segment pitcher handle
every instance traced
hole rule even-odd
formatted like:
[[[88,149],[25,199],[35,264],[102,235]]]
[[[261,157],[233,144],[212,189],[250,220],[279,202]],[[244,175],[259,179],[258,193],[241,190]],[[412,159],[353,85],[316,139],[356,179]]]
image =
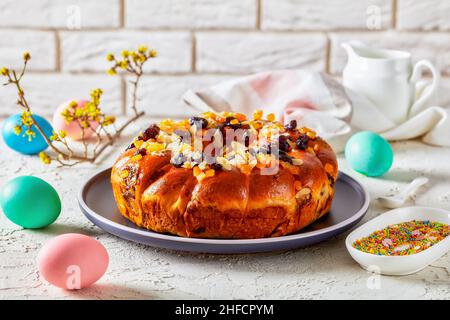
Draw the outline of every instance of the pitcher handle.
[[[415,84],[422,77],[422,73],[424,69],[430,69],[433,78],[431,83],[424,88],[420,96],[412,105],[409,112],[409,118],[415,115],[424,109],[425,105],[432,96],[435,93],[440,82],[440,74],[429,60],[420,60],[415,64],[410,80],[412,82]]]

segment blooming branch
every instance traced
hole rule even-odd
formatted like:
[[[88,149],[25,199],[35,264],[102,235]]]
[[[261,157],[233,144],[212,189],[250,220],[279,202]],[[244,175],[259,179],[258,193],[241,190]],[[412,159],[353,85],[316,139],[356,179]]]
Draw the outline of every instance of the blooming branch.
[[[115,64],[108,70],[108,74],[113,75],[117,74],[118,69],[134,76],[130,81],[133,86],[132,93],[132,101],[130,107],[134,115],[118,128],[114,125],[116,121],[115,117],[107,115],[101,110],[100,101],[103,92],[100,88],[91,91],[89,102],[82,106],[73,100],[61,114],[67,124],[74,123],[78,125],[81,132],[82,151],[76,151],[67,138],[67,133],[62,130],[55,132],[48,138],[33,116],[32,110],[26,99],[24,90],[21,84],[21,80],[25,73],[28,62],[32,56],[26,51],[23,56],[24,63],[20,73],[4,67],[0,70],[2,76],[6,77],[7,81],[4,85],[12,85],[16,87],[18,95],[17,103],[22,109],[21,121],[14,129],[14,134],[26,136],[30,142],[36,137],[36,133],[32,128],[34,127],[51,148],[51,153],[41,152],[39,157],[43,163],[50,164],[53,160],[64,166],[72,166],[81,162],[95,162],[104,151],[116,141],[126,127],[144,115],[144,111],[138,111],[137,104],[137,94],[140,80],[143,74],[143,67],[148,60],[156,57],[156,51],[140,45],[136,51],[122,50],[122,58],[117,60],[113,54],[107,54],[107,60]],[[93,131],[96,140],[94,144],[89,144],[87,131]],[[114,129],[108,130],[111,126]]]

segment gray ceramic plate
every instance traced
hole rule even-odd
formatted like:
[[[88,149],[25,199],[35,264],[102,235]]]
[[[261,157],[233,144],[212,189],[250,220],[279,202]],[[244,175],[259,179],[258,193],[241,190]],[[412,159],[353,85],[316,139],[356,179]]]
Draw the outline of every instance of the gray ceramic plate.
[[[243,240],[221,239],[208,239],[186,238],[165,234],[156,233],[139,227],[121,216],[116,206],[110,182],[110,175],[111,169],[107,169],[91,177],[82,188],[78,198],[79,204],[82,211],[89,220],[104,230],[121,238],[152,246],[183,251],[217,253],[246,253],[285,250],[311,245],[337,235],[353,226],[360,221],[367,211],[369,204],[369,196],[366,190],[356,180],[341,172],[336,183],[335,196],[329,213],[308,227],[295,234],[280,237]]]

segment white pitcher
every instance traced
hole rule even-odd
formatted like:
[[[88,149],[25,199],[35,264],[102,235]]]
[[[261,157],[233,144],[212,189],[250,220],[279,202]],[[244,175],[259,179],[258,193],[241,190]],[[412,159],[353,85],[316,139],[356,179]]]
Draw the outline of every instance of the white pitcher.
[[[410,52],[372,48],[359,41],[351,41],[341,45],[348,54],[347,64],[343,72],[343,85],[367,98],[394,123],[399,124],[421,111],[425,108],[427,103],[437,89],[441,76],[429,60],[420,60],[413,66]],[[428,67],[433,77],[432,81],[418,81],[422,76],[422,71]]]

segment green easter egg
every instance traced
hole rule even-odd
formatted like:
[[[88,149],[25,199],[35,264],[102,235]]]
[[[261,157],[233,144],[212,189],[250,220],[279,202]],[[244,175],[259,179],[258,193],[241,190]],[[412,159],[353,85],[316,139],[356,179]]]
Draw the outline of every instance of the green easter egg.
[[[348,162],[353,169],[358,172],[365,175],[375,177],[380,176],[388,172],[392,165],[393,161],[393,151],[391,145],[381,136],[373,132],[367,131],[363,131],[352,136],[347,143],[345,149],[345,156]]]
[[[59,216],[61,209],[61,201],[55,189],[50,184],[39,178],[32,176],[20,176],[7,182],[0,191],[0,204],[7,218],[16,224],[23,227],[32,229],[37,228],[42,228],[54,222]]]

